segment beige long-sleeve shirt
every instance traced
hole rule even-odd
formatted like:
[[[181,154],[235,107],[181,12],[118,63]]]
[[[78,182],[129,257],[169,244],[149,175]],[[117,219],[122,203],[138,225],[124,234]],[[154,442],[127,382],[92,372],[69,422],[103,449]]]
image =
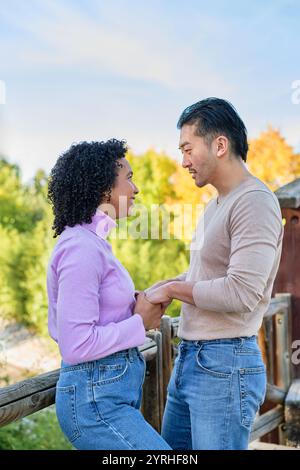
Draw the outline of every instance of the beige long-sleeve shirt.
[[[199,220],[191,246],[189,271],[177,279],[196,282],[193,288],[193,296],[196,307],[183,302],[178,333],[179,337],[190,340],[229,338],[256,335],[261,325],[264,314],[269,306],[274,281],[280,261],[283,233],[283,227],[280,207],[276,196],[258,179],[251,175],[218,202],[213,198],[207,205]]]

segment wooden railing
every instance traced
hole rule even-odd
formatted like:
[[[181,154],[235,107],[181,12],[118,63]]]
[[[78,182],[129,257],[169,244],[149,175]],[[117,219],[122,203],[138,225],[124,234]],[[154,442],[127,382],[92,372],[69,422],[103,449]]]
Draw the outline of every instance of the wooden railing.
[[[281,442],[300,447],[299,415],[300,405],[299,401],[300,381],[293,381],[293,371],[291,359],[292,348],[291,341],[291,296],[287,294],[278,294],[272,300],[264,318],[263,325],[259,334],[259,342],[267,369],[268,383],[266,401],[271,409],[259,415],[255,421],[250,440],[255,440],[281,426]],[[163,316],[160,331],[150,331],[147,340],[140,349],[146,360],[146,373],[143,391],[142,412],[149,423],[160,432],[165,403],[167,396],[167,388],[177,351],[177,335],[179,319]],[[51,405],[55,403],[55,390],[59,375],[59,369],[17,383],[0,389],[0,426],[4,426]]]

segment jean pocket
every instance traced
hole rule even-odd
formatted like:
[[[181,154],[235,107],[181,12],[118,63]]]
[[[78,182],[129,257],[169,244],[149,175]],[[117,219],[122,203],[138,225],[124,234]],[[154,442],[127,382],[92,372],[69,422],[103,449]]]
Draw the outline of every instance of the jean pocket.
[[[240,399],[241,421],[242,425],[251,430],[252,425],[259,407],[263,404],[266,392],[266,370],[264,365],[256,367],[239,369],[239,377]]]
[[[219,345],[201,345],[197,352],[196,359],[198,365],[201,370],[207,374],[217,378],[224,378],[228,379],[232,376],[233,368],[232,369],[233,357],[232,353],[223,355],[223,351]]]
[[[98,373],[98,380],[93,385],[101,385],[110,384],[118,381],[122,379],[126,372],[128,368],[128,361],[125,357],[120,359],[119,363],[107,363],[99,364]]]
[[[56,412],[58,421],[63,432],[69,440],[70,442],[74,442],[81,434],[78,424],[76,412],[76,388],[74,384],[70,386],[63,387],[57,386],[56,389]]]

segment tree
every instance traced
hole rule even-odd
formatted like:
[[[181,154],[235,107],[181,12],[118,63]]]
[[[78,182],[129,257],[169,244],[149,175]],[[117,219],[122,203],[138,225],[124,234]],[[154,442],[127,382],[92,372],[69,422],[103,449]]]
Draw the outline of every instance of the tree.
[[[7,160],[2,158],[0,161],[0,224],[10,230],[15,229],[19,232],[29,232],[36,222],[43,218],[45,204],[42,193],[38,191],[34,185],[23,185],[21,179],[19,166],[8,163]]]
[[[250,141],[248,159],[249,170],[256,176],[266,183],[273,191],[293,180],[295,178],[300,174],[300,165],[299,156],[294,152],[292,147],[288,145],[284,137],[280,134],[279,130],[275,129],[270,126],[267,131],[262,132],[257,139]]]
[[[45,333],[47,329],[47,309],[46,274],[47,262],[54,244],[51,234],[52,216],[51,209],[46,200],[46,174],[41,171],[37,172],[32,182],[24,186],[21,181],[19,168],[2,159],[0,163],[0,241],[2,249],[0,255],[0,291],[1,313],[7,317],[12,318],[34,328],[37,332]]]

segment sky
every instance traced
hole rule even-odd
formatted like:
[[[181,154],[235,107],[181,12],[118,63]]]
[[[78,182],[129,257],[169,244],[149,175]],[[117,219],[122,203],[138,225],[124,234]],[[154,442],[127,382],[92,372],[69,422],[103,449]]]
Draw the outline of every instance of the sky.
[[[130,148],[138,154],[152,147],[180,160],[178,147],[179,133],[175,125],[184,107],[208,96],[215,96],[227,99],[233,103],[247,126],[250,139],[256,137],[270,125],[279,129],[288,142],[296,151],[300,151],[300,99],[293,100],[293,84],[300,88],[300,34],[300,0],[184,0],[164,0],[147,2],[125,0],[0,0],[0,154],[21,167],[23,180],[28,182],[39,167],[49,172],[59,156],[73,143],[85,140],[105,140],[112,137],[126,139]]]

